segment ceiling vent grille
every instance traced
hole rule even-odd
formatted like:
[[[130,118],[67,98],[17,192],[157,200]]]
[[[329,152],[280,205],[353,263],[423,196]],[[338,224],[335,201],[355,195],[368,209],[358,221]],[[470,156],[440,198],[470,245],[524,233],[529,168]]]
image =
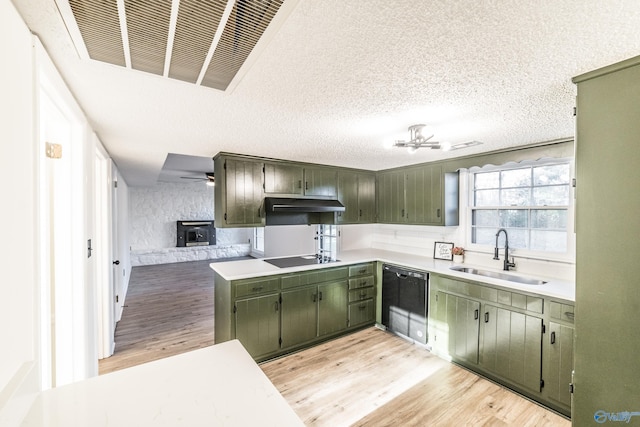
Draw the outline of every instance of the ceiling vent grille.
[[[70,34],[80,34],[74,40],[83,57],[84,48],[91,59],[168,77],[225,91],[244,64],[285,0],[68,0],[68,6],[64,0],[56,0],[67,24],[77,26]],[[286,0],[294,3],[298,0]]]
[[[68,0],[83,38],[89,55],[92,59],[116,65],[125,66],[125,58],[123,46],[117,5],[115,1]]]

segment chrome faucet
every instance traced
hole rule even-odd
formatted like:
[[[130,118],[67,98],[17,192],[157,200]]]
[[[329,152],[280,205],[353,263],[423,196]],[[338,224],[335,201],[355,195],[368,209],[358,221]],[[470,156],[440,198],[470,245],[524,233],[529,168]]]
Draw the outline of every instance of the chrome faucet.
[[[496,242],[494,252],[494,260],[500,260],[499,256],[498,239],[501,232],[504,232],[505,237],[504,256],[505,256],[504,263],[504,271],[509,271],[509,267],[515,267],[515,262],[513,258],[511,263],[509,260],[509,252],[508,235],[506,229],[500,228],[496,234]]]

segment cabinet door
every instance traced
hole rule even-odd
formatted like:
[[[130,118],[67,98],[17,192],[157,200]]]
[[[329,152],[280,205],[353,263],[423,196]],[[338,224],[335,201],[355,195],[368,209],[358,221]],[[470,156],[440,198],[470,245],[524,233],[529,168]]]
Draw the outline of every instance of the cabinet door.
[[[371,223],[375,222],[375,205],[376,207],[375,198],[376,194],[375,177],[373,174],[365,174],[363,173],[358,176],[358,207],[359,223]]]
[[[348,284],[345,279],[344,281],[327,283],[318,285],[318,336],[322,336],[347,329],[348,319]]]
[[[574,331],[573,327],[567,326],[552,322],[550,322],[549,327],[548,340],[546,369],[545,380],[545,389],[549,393],[549,397],[567,407],[571,406],[571,394],[570,390],[571,376],[573,368],[573,347]]]
[[[364,324],[369,323],[373,323],[375,320],[375,305],[373,299],[370,299],[350,304],[349,303],[348,315],[349,323],[349,327],[353,327]]]
[[[264,168],[264,192],[268,194],[274,194],[303,195],[303,167],[296,165],[273,163],[265,163]]]
[[[385,223],[401,223],[405,221],[405,208],[404,204],[405,180],[404,173],[397,171],[381,173],[378,177],[378,218],[378,222]]]
[[[337,198],[337,170],[332,168],[312,167],[306,167],[304,170],[304,195],[309,196],[326,197]]]
[[[542,319],[532,316],[488,305],[484,305],[483,311],[482,336],[480,364],[483,368],[515,383],[534,391],[541,391]]]
[[[263,197],[262,188],[262,163],[253,161],[230,159],[225,159],[225,189],[226,209],[224,215],[225,224],[237,226],[263,226],[260,212]]]
[[[438,320],[435,332],[435,341],[440,351],[445,351],[453,358],[477,364],[478,360],[478,345],[480,304],[476,301],[442,292],[436,292],[436,316]]]
[[[239,300],[235,301],[235,336],[243,345],[247,350],[251,356],[255,358],[275,352],[279,350],[280,324],[279,299],[279,294],[272,294],[263,296]]]
[[[317,286],[307,286],[302,288],[289,291],[282,292],[281,334],[282,342],[282,348],[287,348],[313,340],[317,335]]]
[[[345,211],[337,214],[338,223],[347,224],[358,223],[359,219],[358,186],[358,176],[356,172],[342,171],[338,175],[338,199],[345,207]]]
[[[409,169],[406,173],[406,219],[408,223],[415,224],[426,224],[439,225],[442,221],[442,168],[439,164],[438,165],[424,166]]]

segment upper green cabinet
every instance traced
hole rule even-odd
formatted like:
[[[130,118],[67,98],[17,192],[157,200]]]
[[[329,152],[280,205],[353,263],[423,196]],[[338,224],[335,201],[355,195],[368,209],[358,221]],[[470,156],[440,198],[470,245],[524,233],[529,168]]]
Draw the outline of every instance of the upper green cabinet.
[[[304,171],[303,167],[293,164],[271,163],[264,163],[264,190],[265,194],[278,194],[303,195]]]
[[[347,170],[340,170],[338,173],[338,199],[345,207],[345,211],[337,214],[337,220],[339,224],[346,224],[369,223],[375,222],[375,197],[376,193],[375,174],[373,173]]]
[[[214,193],[215,207],[215,217],[216,227],[252,227],[264,225],[261,210],[263,199],[263,163],[255,160],[240,159],[224,156],[217,156],[214,160],[214,166],[216,181],[216,189]]]
[[[426,225],[458,225],[458,173],[444,173],[441,164],[431,164],[380,172],[378,176],[378,222],[390,223]]]
[[[268,195],[279,195],[333,198],[337,197],[337,169],[332,167],[312,166],[304,166],[297,164],[293,164],[282,162],[266,162],[264,165],[264,192]]]

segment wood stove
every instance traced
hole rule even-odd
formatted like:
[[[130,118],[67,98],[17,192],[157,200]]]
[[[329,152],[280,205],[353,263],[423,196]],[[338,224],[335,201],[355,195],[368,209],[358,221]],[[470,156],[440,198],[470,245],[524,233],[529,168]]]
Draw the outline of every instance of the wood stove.
[[[183,221],[177,221],[177,247],[205,246],[216,244],[216,236],[214,224],[214,221],[208,220],[185,220]]]

